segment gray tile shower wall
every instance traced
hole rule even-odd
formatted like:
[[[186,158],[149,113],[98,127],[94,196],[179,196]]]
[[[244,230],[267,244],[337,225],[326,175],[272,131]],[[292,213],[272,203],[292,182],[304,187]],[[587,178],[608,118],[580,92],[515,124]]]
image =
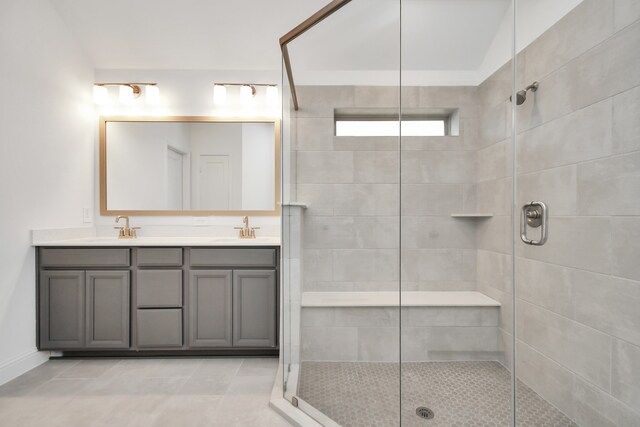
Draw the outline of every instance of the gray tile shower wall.
[[[640,255],[640,62],[640,3],[632,0],[586,0],[518,55],[519,87],[538,79],[541,88],[517,109],[516,132],[518,185],[516,207],[534,199],[546,202],[550,210],[550,237],[544,247],[528,247],[518,241],[516,252],[517,297],[516,316],[516,358],[518,378],[582,426],[640,426],[640,291],[640,272],[637,261]],[[508,64],[480,85],[480,148],[478,152],[478,210],[492,209],[499,214],[509,214],[511,155],[507,131],[510,118],[509,90],[511,68]],[[477,229],[477,289],[502,302],[502,332],[506,351],[510,352],[512,299],[508,216],[495,216]]]
[[[403,273],[403,291],[428,291],[437,290],[462,291],[475,289],[476,241],[474,223],[450,217],[453,212],[475,211],[476,149],[478,137],[478,89],[474,87],[403,87],[402,108],[455,108],[459,114],[459,136],[403,138],[402,152],[397,137],[334,137],[334,109],[359,108],[398,108],[399,94],[397,87],[373,86],[299,86],[300,110],[292,115],[292,148],[296,154],[296,182],[292,190],[297,200],[308,204],[304,230],[304,291],[398,291],[399,268]],[[399,267],[400,219],[402,224],[403,260]],[[399,195],[402,178],[402,203]]]

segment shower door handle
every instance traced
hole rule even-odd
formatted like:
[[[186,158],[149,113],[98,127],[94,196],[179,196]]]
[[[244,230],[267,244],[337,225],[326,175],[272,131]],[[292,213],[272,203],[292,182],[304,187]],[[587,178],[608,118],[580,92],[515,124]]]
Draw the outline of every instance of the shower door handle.
[[[546,243],[548,235],[548,209],[545,203],[541,202],[533,201],[532,202],[523,206],[521,210],[521,219],[520,223],[521,233],[521,240],[528,245],[541,246]],[[541,232],[540,239],[538,240],[529,239],[527,235],[527,226],[534,228],[541,227]]]

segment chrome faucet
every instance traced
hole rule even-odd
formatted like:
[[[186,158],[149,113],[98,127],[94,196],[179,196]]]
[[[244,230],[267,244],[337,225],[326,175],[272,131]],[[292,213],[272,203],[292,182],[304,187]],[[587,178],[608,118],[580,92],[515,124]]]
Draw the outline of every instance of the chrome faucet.
[[[118,237],[120,239],[130,239],[137,238],[137,230],[142,227],[130,227],[130,221],[128,216],[119,215],[115,218],[115,222],[118,223],[120,219],[125,219],[125,227],[115,227],[113,228],[119,230]]]
[[[259,227],[249,227],[249,220],[248,216],[244,216],[243,221],[244,227],[234,227],[234,229],[236,229],[240,230],[239,233],[239,238],[242,239],[255,239],[256,237],[255,230],[261,228]]]

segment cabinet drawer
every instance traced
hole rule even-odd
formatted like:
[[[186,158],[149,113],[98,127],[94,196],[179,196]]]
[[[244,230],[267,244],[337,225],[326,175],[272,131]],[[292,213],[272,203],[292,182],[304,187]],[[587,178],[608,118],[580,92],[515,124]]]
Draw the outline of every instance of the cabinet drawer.
[[[144,309],[142,310],[137,310],[137,344],[139,348],[165,348],[182,347],[182,309]]]
[[[137,266],[182,266],[183,260],[183,248],[139,248],[137,251]]]
[[[275,249],[248,249],[209,248],[205,249],[191,249],[190,258],[190,265],[197,267],[230,267],[234,266],[239,267],[258,267],[275,266],[276,258],[276,253]]]
[[[128,267],[130,264],[130,248],[106,248],[74,249],[42,248],[39,253],[40,257],[40,265],[43,267]]]
[[[183,270],[139,270],[136,275],[137,279],[136,285],[137,307],[182,307],[183,286],[182,279]]]

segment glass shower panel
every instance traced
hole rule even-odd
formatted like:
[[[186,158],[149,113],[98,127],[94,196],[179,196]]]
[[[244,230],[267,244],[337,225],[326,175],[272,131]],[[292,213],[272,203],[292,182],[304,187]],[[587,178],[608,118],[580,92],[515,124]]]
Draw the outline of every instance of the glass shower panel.
[[[593,0],[558,2],[551,7],[543,7],[534,0],[517,0],[517,45],[519,105],[515,105],[516,213],[534,202],[544,203],[548,212],[546,243],[537,245],[543,227],[532,221],[525,221],[528,244],[515,235],[515,351],[517,387],[517,426],[640,426],[640,310],[640,272],[638,268],[640,225],[640,141],[638,137],[640,66],[640,9],[637,2],[609,2]]]
[[[324,425],[365,426],[400,425],[399,370],[399,279],[400,273],[399,226],[399,115],[400,5],[397,0],[354,0],[287,45],[295,86],[289,86],[287,74],[283,82],[288,91],[295,91],[299,109],[295,109],[290,97],[284,98],[283,133],[288,140],[283,142],[288,187],[283,190],[289,197],[283,212],[284,262],[290,264],[283,278],[284,317],[283,328],[284,345],[285,398]],[[395,122],[398,130],[387,135],[335,136],[336,118],[345,119]]]
[[[434,426],[471,425],[510,426],[513,421],[513,406],[511,350],[512,324],[512,183],[510,97],[513,84],[512,48],[513,24],[511,2],[502,0],[451,1],[445,0],[401,0],[402,12],[401,116],[403,121],[442,117],[447,123],[445,136],[401,136],[401,382],[402,426],[426,425],[425,418]]]

